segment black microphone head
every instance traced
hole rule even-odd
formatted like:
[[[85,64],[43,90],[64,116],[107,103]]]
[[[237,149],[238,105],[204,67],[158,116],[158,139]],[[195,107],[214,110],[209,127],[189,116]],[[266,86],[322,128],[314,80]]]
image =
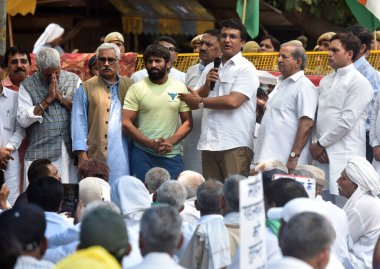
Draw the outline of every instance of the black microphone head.
[[[221,57],[216,57],[214,60],[214,68],[219,68],[219,67],[221,63],[221,59],[222,61]]]

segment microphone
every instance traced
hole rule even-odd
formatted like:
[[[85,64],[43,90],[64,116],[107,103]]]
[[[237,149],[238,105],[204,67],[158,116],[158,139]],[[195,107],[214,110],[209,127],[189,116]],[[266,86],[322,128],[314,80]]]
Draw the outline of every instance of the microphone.
[[[214,68],[219,68],[219,67],[221,63],[221,59],[222,61],[221,57],[218,57],[214,59]],[[210,91],[213,91],[214,88],[216,83],[214,80],[212,83],[211,81],[210,87]]]

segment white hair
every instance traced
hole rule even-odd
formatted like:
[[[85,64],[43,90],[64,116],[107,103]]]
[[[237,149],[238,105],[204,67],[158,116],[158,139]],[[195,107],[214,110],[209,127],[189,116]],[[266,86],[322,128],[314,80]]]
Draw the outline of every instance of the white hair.
[[[157,202],[170,205],[179,210],[182,208],[186,200],[187,194],[186,190],[184,186],[178,182],[174,180],[170,180],[165,182],[164,182],[157,191]]]
[[[40,70],[46,70],[50,68],[59,68],[60,66],[60,57],[59,52],[55,49],[47,47],[42,47],[38,52],[36,56],[36,63]]]
[[[97,48],[96,53],[96,59],[100,58],[99,57],[99,53],[101,50],[114,49],[116,56],[117,60],[120,60],[120,50],[117,45],[116,45],[112,43],[104,43],[102,44]]]

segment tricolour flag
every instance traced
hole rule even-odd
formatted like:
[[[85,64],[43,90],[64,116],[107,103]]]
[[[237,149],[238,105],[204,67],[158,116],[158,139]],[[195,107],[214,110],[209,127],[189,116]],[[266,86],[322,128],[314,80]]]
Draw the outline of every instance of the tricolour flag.
[[[259,0],[237,0],[237,3],[236,10],[242,22],[246,27],[248,33],[252,39],[258,36],[259,28]]]
[[[367,28],[371,31],[375,31],[380,25],[380,1],[378,0],[346,0],[346,2],[350,8],[355,17],[359,23]]]

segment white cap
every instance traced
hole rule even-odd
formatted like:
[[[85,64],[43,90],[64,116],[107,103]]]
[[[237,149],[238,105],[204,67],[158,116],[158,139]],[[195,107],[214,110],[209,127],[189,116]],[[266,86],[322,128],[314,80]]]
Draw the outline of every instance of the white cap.
[[[323,215],[327,218],[328,215],[326,211],[324,210],[319,202],[313,199],[307,198],[297,198],[288,202],[284,207],[270,208],[268,211],[267,215],[269,219],[282,219],[287,222],[294,216],[301,213],[307,212],[311,212]]]

